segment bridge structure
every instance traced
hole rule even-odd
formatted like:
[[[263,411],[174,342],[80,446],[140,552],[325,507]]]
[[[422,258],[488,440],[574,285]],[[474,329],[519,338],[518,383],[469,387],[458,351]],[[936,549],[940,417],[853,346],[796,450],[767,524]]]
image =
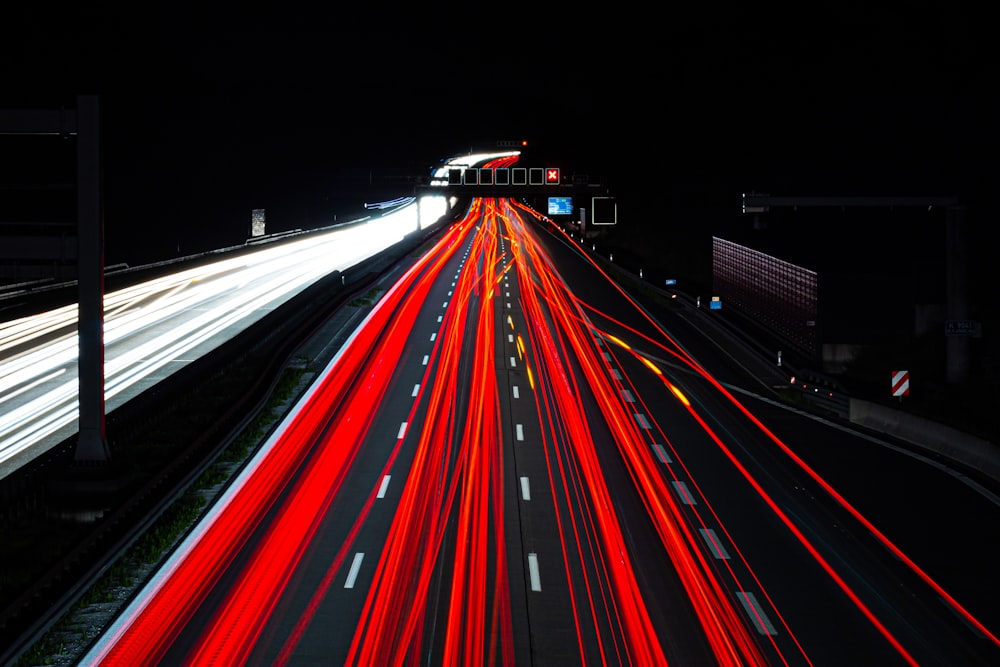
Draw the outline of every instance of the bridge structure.
[[[582,225],[586,223],[589,211],[589,225],[612,225],[617,223],[617,199],[603,179],[592,179],[586,175],[564,175],[559,167],[491,167],[471,166],[451,166],[413,184],[413,196],[436,195],[464,198],[471,197],[508,197],[529,199],[542,210],[552,215],[578,215]]]
[[[587,194],[596,196],[611,197],[611,191],[602,179],[595,179],[587,175],[565,175],[559,167],[495,167],[473,166],[449,166],[430,176],[424,177],[414,184],[418,194],[442,194],[483,197],[533,196],[583,196]]]
[[[606,186],[599,184],[569,184],[539,186],[510,184],[503,185],[489,184],[444,184],[440,185],[420,184],[414,186],[414,195],[443,195],[465,197],[572,197],[588,203],[591,197],[614,199],[614,196]]]

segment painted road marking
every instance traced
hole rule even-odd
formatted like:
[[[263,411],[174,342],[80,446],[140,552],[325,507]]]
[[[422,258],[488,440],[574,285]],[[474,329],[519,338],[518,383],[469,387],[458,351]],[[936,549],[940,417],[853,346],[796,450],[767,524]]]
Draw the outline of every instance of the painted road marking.
[[[412,397],[416,397],[418,395],[420,386],[419,384],[415,384],[411,394]]]
[[[776,630],[771,622],[760,606],[752,592],[737,591],[737,594],[744,608],[753,621],[759,633],[766,635],[777,635]]]
[[[513,367],[511,368],[516,367],[516,360],[514,356],[510,357],[510,366]]]
[[[635,419],[638,423],[640,428],[648,430],[652,427],[644,414],[639,413],[635,413],[634,416]]]
[[[524,440],[524,435],[523,428],[522,424],[516,424],[516,438],[519,442]]]
[[[429,360],[429,355],[424,355],[422,363],[422,365],[426,366],[428,364]]]
[[[621,392],[623,397],[626,402],[631,403],[636,401],[633,395],[630,391],[626,389],[622,389]]]
[[[513,385],[512,388],[512,393],[514,398],[517,399],[519,398],[519,389],[517,385]]]
[[[343,588],[353,588],[364,556],[363,552],[356,553]]]
[[[402,422],[398,432],[397,439],[403,439],[405,435],[405,433],[407,426],[407,422]]]
[[[686,484],[682,481],[673,481],[672,483],[677,493],[685,505],[693,505],[697,504],[694,498],[689,493]]]
[[[385,475],[382,480],[377,496],[380,499],[384,498],[390,481],[391,475]]]
[[[440,314],[437,319],[437,322],[440,323],[442,322],[443,318],[442,314],[441,316]]]
[[[513,335],[512,334],[508,334],[508,341],[509,343],[513,343],[514,341]]]
[[[522,496],[523,500],[528,501],[530,500],[530,491],[529,478],[525,476],[520,477],[520,481]]]
[[[701,528],[699,531],[713,555],[717,559],[724,559],[728,560],[730,557],[724,547],[718,539],[714,530],[710,528]]]
[[[668,454],[662,444],[653,444],[653,448],[657,456],[660,461],[667,464],[672,463],[672,459]]]
[[[541,591],[537,554],[533,553],[528,554],[529,569],[530,583],[532,591]]]
[[[448,303],[446,300],[444,303],[443,301],[442,307],[445,308],[447,307]]]

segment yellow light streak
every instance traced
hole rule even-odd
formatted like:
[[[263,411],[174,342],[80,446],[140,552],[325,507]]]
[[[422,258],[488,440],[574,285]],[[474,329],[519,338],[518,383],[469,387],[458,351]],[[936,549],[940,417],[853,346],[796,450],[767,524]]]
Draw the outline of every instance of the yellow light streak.
[[[650,360],[640,355],[636,355],[640,360],[657,375],[662,375],[662,371]]]
[[[667,384],[672,393],[687,407],[690,407],[690,402],[682,392],[675,386],[671,383],[667,382]]]
[[[631,347],[623,341],[612,335],[604,333],[604,337],[607,339],[621,347],[627,350],[631,350]]]

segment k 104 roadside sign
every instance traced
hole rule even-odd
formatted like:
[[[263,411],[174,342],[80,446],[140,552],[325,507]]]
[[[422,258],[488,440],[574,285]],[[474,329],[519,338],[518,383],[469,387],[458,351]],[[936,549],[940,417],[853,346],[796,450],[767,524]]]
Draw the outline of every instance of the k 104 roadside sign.
[[[970,336],[979,337],[981,334],[981,329],[978,322],[974,320],[945,320],[945,336]]]

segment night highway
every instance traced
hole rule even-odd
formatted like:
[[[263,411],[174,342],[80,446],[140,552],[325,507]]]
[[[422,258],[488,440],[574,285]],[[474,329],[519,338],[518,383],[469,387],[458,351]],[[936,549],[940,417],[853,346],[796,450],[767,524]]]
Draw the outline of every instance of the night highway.
[[[754,380],[740,377],[697,333],[697,319],[680,315],[657,321],[541,214],[508,199],[475,199],[469,210],[387,292],[222,498],[88,653],[86,664],[360,664],[990,665],[1000,661],[989,546],[999,509],[991,493],[880,440],[786,408],[751,392]],[[932,524],[939,541],[920,539]],[[905,474],[910,492],[891,480]]]
[[[0,49],[0,639],[0,667],[359,665],[1000,667],[1000,419],[1000,300],[996,299],[995,220],[1000,219],[995,24],[987,3],[673,6],[662,21],[623,3],[573,7],[533,2],[526,5],[326,3],[234,7],[148,3],[132,14],[111,3],[7,3]]]
[[[446,207],[442,197],[428,197],[420,203],[405,202],[379,216],[263,247],[252,253],[221,254],[218,260],[125,287],[105,295],[105,399],[110,410],[161,380],[199,356],[206,355],[333,270],[344,271],[403,238],[405,234],[437,221]],[[76,432],[79,411],[77,305],[71,305],[0,323],[0,465],[0,479]]]

